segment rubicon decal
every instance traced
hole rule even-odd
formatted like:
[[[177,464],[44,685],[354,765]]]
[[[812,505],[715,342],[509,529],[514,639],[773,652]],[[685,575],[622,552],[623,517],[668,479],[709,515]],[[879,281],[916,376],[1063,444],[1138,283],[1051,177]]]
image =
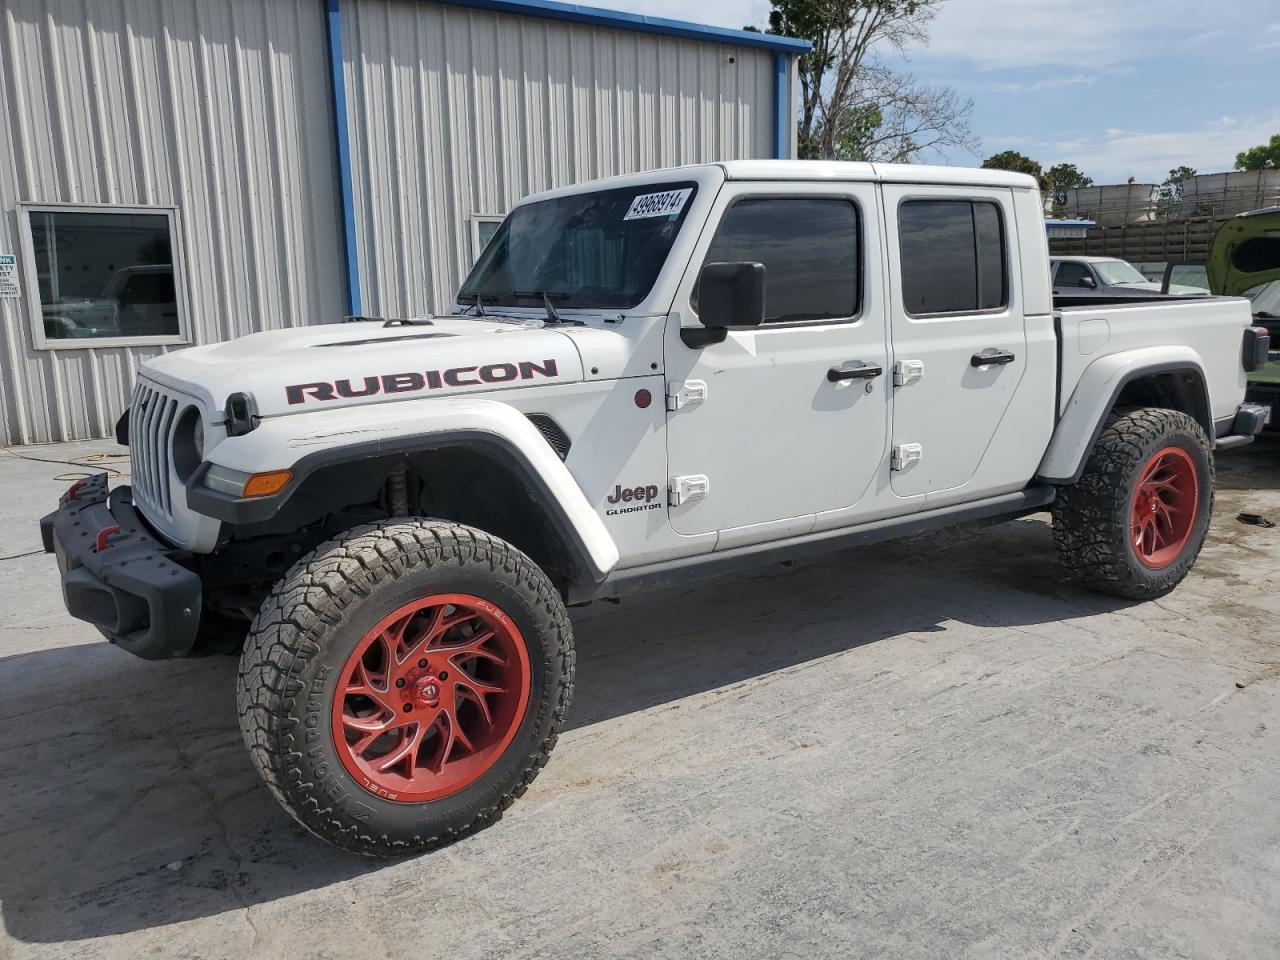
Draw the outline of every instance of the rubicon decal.
[[[653,484],[630,487],[624,487],[619,484],[612,493],[605,498],[609,504],[631,504],[627,506],[616,506],[605,510],[606,516],[614,516],[648,510],[662,509],[662,502],[655,502],[659,492],[659,487]]]
[[[506,362],[419,372],[414,371],[331,381],[306,383],[286,386],[286,394],[289,405],[301,404],[311,400],[328,401],[343,398],[360,398],[383,394],[389,394],[503,383],[521,380],[552,379],[559,377],[556,359],[547,359],[540,362],[528,361]]]

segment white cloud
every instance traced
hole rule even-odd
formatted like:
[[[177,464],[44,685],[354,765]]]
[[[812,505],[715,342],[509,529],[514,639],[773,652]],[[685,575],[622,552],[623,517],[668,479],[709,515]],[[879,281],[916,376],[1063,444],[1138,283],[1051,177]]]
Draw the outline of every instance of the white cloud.
[[[1010,137],[1001,142],[989,137],[988,144],[1000,142],[1020,143],[1034,155],[1042,154],[1073,163],[1099,183],[1123,182],[1132,175],[1140,182],[1160,182],[1169,170],[1185,164],[1205,174],[1232,170],[1236,154],[1267,140],[1280,129],[1280,114],[1268,117],[1243,119],[1224,117],[1193,130],[1146,132],[1113,128],[1096,137],[1070,137],[1052,141]]]
[[[1238,43],[1241,36],[1252,36],[1275,27],[1276,7],[1274,0],[1238,0],[1213,6],[1211,30],[1195,29],[1209,18],[1202,0],[1074,0],[1070,4],[1055,0],[946,0],[930,30],[929,55],[953,57],[986,69],[1057,66],[1102,67],[1130,61],[1173,45],[1192,48],[1209,43]]]
[[[991,84],[989,89],[993,92],[999,94],[1014,94],[1035,93],[1077,86],[1092,86],[1098,81],[1098,74],[1074,74],[1065,76],[1048,77],[1029,82],[1001,82]]]

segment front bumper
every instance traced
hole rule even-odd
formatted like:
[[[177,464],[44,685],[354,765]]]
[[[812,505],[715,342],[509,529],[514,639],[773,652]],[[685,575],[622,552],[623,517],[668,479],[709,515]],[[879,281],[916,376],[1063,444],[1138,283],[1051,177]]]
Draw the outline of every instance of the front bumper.
[[[171,558],[177,551],[152,535],[130,503],[130,487],[122,486],[108,492],[106,473],[76,485],[60,499],[59,509],[41,519],[41,532],[45,550],[57,556],[65,605],[72,616],[87,621],[122,648],[144,659],[163,659],[188,655],[195,642],[200,618],[202,593],[200,577]]]

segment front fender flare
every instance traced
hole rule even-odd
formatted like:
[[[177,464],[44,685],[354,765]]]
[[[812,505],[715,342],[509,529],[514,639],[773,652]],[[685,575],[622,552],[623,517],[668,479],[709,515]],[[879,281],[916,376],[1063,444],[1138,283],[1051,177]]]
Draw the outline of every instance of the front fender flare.
[[[601,584],[620,559],[616,544],[569,471],[527,416],[504,403],[490,400],[434,398],[265,418],[252,433],[225,440],[214,447],[186,484],[189,508],[232,524],[252,524],[272,519],[309,476],[322,467],[449,447],[481,448],[516,473],[545,507],[548,518],[569,547],[582,574]],[[275,495],[257,498],[234,497],[209,488],[203,480],[213,465],[249,474],[288,469],[294,472],[288,484]]]
[[[1044,482],[1067,484],[1076,482],[1082,474],[1089,455],[1122,391],[1127,384],[1150,375],[1181,372],[1195,373],[1204,391],[1204,410],[1211,411],[1203,362],[1198,353],[1188,346],[1169,345],[1120,352],[1099,358],[1085,369],[1075,387],[1055,428],[1054,434],[1038,468],[1037,477]],[[1211,421],[1206,430],[1213,436]]]

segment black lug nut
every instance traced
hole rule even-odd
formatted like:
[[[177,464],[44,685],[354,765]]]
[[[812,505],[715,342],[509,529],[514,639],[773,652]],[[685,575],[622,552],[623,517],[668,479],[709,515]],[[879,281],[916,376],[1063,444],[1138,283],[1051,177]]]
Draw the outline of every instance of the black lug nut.
[[[427,659],[420,659],[418,663],[419,668],[425,669],[428,665]]]
[[[405,686],[405,682],[404,678],[398,678],[396,681],[396,686],[401,688]]]

